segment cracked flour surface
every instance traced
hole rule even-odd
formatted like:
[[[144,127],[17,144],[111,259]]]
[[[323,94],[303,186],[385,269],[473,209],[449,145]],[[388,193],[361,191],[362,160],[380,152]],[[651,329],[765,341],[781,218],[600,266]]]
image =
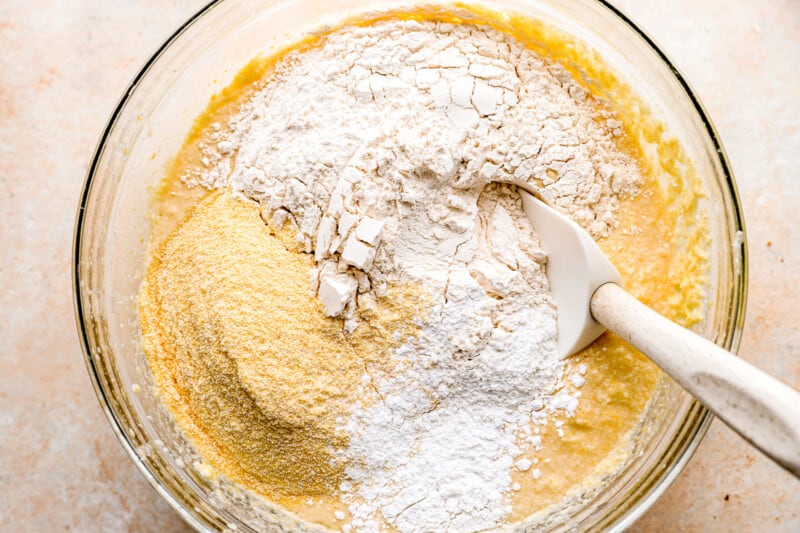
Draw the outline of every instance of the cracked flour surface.
[[[347,332],[359,327],[356,309],[370,309],[392,282],[418,282],[429,294],[428,309],[420,309],[423,333],[397,350],[397,372],[388,376],[364,376],[363,397],[340,427],[349,434],[349,446],[336,451],[348,477],[339,488],[349,505],[349,529],[379,532],[387,523],[401,532],[482,530],[500,524],[509,513],[510,470],[523,447],[538,447],[535,422],[555,410],[575,412],[578,398],[553,391],[564,370],[556,351],[556,312],[543,270],[546,258],[526,218],[513,184],[526,184],[599,238],[614,228],[618,194],[635,193],[641,178],[634,162],[614,147],[620,124],[582,89],[562,67],[548,62],[501,32],[482,27],[411,21],[386,21],[363,27],[346,27],[326,37],[316,48],[286,55],[262,88],[229,124],[233,133],[206,149],[207,171],[186,176],[187,183],[229,188],[261,203],[263,218],[278,229],[289,223],[296,233],[299,248],[316,256],[311,285],[330,316],[343,316]]]

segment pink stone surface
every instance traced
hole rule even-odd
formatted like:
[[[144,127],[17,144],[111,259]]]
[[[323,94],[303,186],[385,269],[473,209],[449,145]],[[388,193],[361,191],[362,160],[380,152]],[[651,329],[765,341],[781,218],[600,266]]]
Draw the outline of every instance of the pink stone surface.
[[[183,531],[188,529],[141,477],[116,440],[99,407],[85,369],[73,319],[70,271],[73,219],[84,173],[104,123],[135,71],[181,22],[204,4],[206,0],[72,0],[3,0],[0,4],[0,244],[0,452],[0,531]],[[716,123],[736,175],[746,215],[750,255],[750,296],[741,356],[800,389],[800,174],[800,3],[795,0],[761,2],[721,0],[616,0],[616,4],[649,32],[689,79]],[[752,449],[717,420],[688,467],[660,501],[634,526],[633,531],[800,531],[800,483]]]

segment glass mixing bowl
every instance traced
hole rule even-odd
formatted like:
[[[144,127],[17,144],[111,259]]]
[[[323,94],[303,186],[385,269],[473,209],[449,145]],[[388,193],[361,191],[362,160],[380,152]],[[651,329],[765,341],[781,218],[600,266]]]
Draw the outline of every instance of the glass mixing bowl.
[[[74,239],[74,293],[77,322],[87,364],[98,398],[119,440],[149,482],[189,524],[200,530],[321,530],[318,526],[303,524],[231,485],[209,482],[189,445],[154,394],[137,324],[136,299],[146,260],[152,187],[159,182],[169,161],[179,149],[193,121],[216,91],[224,87],[248,60],[297,40],[327,20],[337,20],[348,13],[406,5],[410,2],[359,0],[318,2],[314,0],[223,0],[211,3],[187,22],[156,52],[133,81],[114,112],[96,150],[79,204]],[[731,351],[738,348],[746,300],[746,251],[742,215],[733,178],[719,140],[703,108],[681,75],[645,33],[609,4],[595,0],[508,0],[491,4],[493,9],[520,12],[566,32],[596,50],[605,63],[633,88],[681,144],[705,186],[712,242],[711,280],[706,305],[706,320],[697,330]],[[631,524],[659,497],[682,470],[707,430],[711,414],[665,377],[646,419],[630,463],[604,489],[568,513],[550,516],[545,525],[554,530],[622,530]]]

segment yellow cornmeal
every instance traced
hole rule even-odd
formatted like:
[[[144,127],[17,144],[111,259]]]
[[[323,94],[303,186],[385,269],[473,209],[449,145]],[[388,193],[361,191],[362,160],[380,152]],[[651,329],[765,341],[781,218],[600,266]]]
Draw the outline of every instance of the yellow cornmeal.
[[[284,233],[272,231],[261,221],[256,205],[217,191],[201,201],[206,192],[186,188],[179,180],[187,169],[201,167],[198,145],[248,98],[285,51],[265,59],[256,59],[202,113],[155,196],[154,234],[155,250],[139,304],[146,352],[163,401],[204,460],[222,474],[307,519],[333,527],[342,465],[331,462],[330,446],[346,446],[346,436],[337,432],[335,418],[347,413],[363,372],[390,372],[381,364],[404,337],[413,334],[414,299],[397,290],[369,320],[374,329],[358,328],[354,337],[344,338],[339,320],[326,319],[308,287],[313,258],[296,250]],[[646,180],[637,198],[621,198],[617,229],[599,243],[621,273],[625,287],[652,308],[689,327],[702,318],[702,283],[708,267],[705,222],[697,207],[700,183],[681,150],[625,84],[615,77],[589,49],[529,19],[470,9],[456,14],[435,9],[381,15],[381,19],[396,17],[491,25],[596,82],[585,87],[618,111],[626,132],[623,148],[640,161]],[[527,452],[524,456],[536,462],[542,476],[512,471],[513,481],[521,484],[521,490],[510,494],[513,511],[508,521],[520,520],[592,487],[625,463],[632,438],[661,375],[653,365],[613,334],[608,333],[568,362],[588,367],[576,416],[563,419],[565,437],[557,437],[552,424],[542,427],[542,453]],[[648,160],[645,145],[654,146],[657,157]],[[309,496],[321,503],[309,508],[305,503]],[[312,37],[292,49],[314,44]],[[374,19],[342,23],[371,23]]]
[[[188,218],[155,253],[140,297],[140,318],[144,335],[144,347],[159,384],[162,398],[176,414],[184,430],[207,460],[241,483],[269,496],[330,494],[341,480],[341,466],[332,461],[331,449],[347,446],[347,436],[335,429],[337,417],[348,415],[348,408],[364,373],[378,372],[389,358],[388,350],[416,330],[411,321],[420,299],[401,296],[396,290],[392,305],[377,309],[366,326],[345,338],[341,321],[325,318],[318,302],[307,288],[313,257],[287,250],[281,240],[270,235],[254,203],[234,198],[226,192],[215,192],[199,203]]]

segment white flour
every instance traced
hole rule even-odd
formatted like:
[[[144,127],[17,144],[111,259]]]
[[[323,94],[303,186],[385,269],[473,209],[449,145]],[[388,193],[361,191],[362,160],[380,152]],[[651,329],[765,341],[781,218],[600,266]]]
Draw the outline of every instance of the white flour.
[[[564,369],[556,354],[556,313],[544,273],[545,258],[511,183],[525,183],[598,237],[613,228],[618,194],[635,192],[640,178],[634,163],[616,149],[612,136],[620,134],[619,123],[599,107],[567,73],[495,30],[462,25],[392,21],[334,32],[320,47],[283,59],[269,82],[230,123],[233,133],[206,149],[208,171],[186,176],[187,181],[210,187],[225,186],[261,202],[265,220],[278,227],[289,222],[296,230],[300,246],[317,259],[312,286],[330,316],[344,316],[347,331],[358,327],[355,309],[370,307],[392,282],[415,282],[427,290],[432,308],[419,310],[424,332],[397,351],[398,371],[392,376],[365,376],[363,400],[340,426],[350,434],[350,447],[338,451],[349,479],[340,487],[356,531],[379,531],[385,522],[402,532],[482,530],[499,524],[510,512],[511,468],[530,470],[531,461],[519,458],[524,448],[540,449],[536,426],[547,423],[548,412],[574,413],[583,379],[578,373],[555,395]]]

